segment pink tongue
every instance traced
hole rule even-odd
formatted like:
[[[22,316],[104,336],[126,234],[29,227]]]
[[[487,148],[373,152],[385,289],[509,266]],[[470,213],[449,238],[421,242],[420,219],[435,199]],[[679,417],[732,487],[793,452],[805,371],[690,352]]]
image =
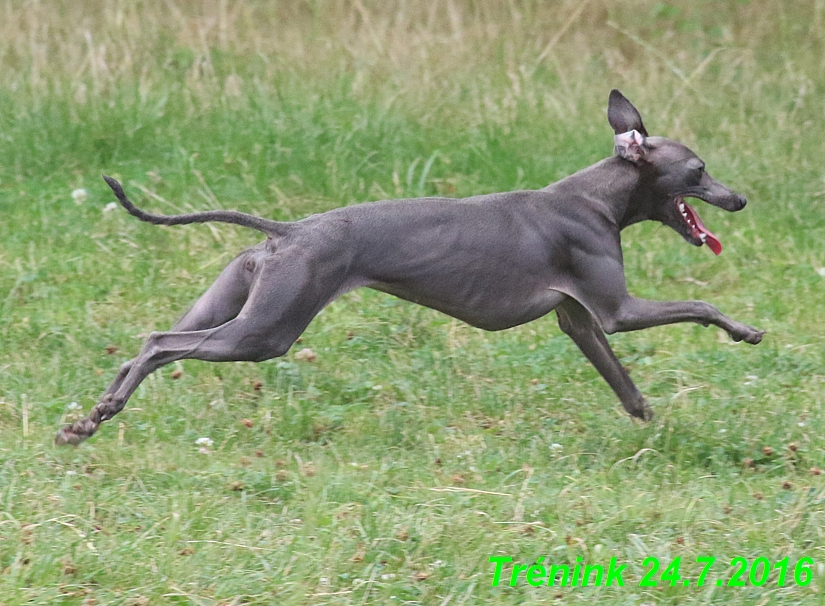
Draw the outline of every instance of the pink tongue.
[[[722,252],[722,245],[720,241],[713,233],[706,229],[698,215],[688,203],[684,202],[686,210],[697,229],[700,234],[704,234],[706,238],[705,243],[717,256]]]
[[[713,234],[709,232],[705,232],[707,236],[706,244],[713,251],[716,256],[720,255],[722,251],[722,245],[720,241]]]

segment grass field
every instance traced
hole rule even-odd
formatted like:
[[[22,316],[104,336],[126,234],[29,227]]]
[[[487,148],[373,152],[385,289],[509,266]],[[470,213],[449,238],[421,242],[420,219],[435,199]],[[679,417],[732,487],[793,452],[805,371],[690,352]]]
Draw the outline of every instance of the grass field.
[[[821,604],[825,597],[825,448],[825,329],[825,4],[824,0],[638,1],[333,0],[251,1],[1,0],[0,5],[0,604],[569,604]],[[736,215],[698,204],[704,220],[726,245],[720,258],[654,223],[629,227],[623,238],[629,288],[637,296],[660,299],[704,298],[737,319],[769,331],[758,347],[732,343],[720,330],[681,325],[613,336],[610,341],[657,413],[652,424],[635,424],[551,316],[515,329],[489,334],[375,291],[358,290],[329,305],[285,358],[260,364],[177,363],[149,377],[118,417],[78,448],[54,448],[51,438],[62,423],[83,416],[150,331],[167,329],[239,250],[256,242],[259,234],[226,225],[159,228],[140,223],[116,207],[100,173],[121,178],[135,202],[161,213],[228,207],[286,221],[357,201],[436,194],[453,196],[541,187],[611,154],[613,136],[604,116],[608,91],[617,86],[640,108],[650,133],[680,139],[702,155],[713,175],[749,197],[749,206]],[[492,587],[492,555],[527,564],[544,555],[547,564],[626,562],[625,587],[507,586]],[[814,559],[812,582],[739,587],[716,586],[733,575],[732,557]],[[647,556],[666,564],[678,556],[690,585],[639,587]],[[705,587],[695,587],[701,555],[718,558]],[[303,347],[316,352],[312,363],[294,355]]]

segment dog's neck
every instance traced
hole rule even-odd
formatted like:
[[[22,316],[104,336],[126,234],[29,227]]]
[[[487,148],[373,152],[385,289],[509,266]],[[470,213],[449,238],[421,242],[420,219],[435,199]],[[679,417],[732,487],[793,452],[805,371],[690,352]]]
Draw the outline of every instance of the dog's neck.
[[[567,190],[579,197],[584,196],[600,204],[604,215],[621,230],[630,225],[649,218],[644,213],[644,196],[640,189],[642,174],[638,168],[626,160],[616,157],[611,157],[594,164],[542,189],[554,190],[563,195]]]

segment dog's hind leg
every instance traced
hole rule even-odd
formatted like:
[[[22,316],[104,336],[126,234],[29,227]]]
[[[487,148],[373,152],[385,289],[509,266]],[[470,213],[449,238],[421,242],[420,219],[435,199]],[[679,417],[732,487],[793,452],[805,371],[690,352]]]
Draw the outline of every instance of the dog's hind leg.
[[[255,249],[250,249],[242,253],[229,263],[209,288],[175,324],[170,330],[176,332],[199,330],[220,326],[238,315],[246,302],[254,280],[256,269],[265,257],[266,253]]]
[[[229,263],[209,288],[173,326],[169,331],[178,332],[200,330],[216,327],[236,317],[243,307],[248,297],[258,259],[262,253],[254,248],[242,253]],[[100,397],[100,401],[117,391],[137,358],[133,358],[122,365],[115,379]]]
[[[199,359],[209,361],[261,361],[283,355],[320,310],[341,291],[344,272],[330,264],[312,276],[309,262],[301,258],[284,259],[270,256],[257,258],[247,296],[236,313],[232,305],[224,305],[215,313],[215,296],[236,295],[236,305],[242,298],[245,280],[238,281],[238,268],[222,273],[220,278],[175,327],[185,329],[151,334],[139,355],[125,365],[116,381],[86,418],[60,430],[55,439],[56,443],[79,443],[92,435],[103,421],[108,420],[121,411],[139,384],[156,369],[179,359]],[[234,316],[218,326],[198,329],[199,324],[209,324],[229,315]]]
[[[592,315],[578,302],[571,298],[566,300],[556,308],[560,328],[569,336],[612,388],[628,413],[635,417],[648,421],[652,419],[653,413],[627,372],[613,352],[602,330]]]

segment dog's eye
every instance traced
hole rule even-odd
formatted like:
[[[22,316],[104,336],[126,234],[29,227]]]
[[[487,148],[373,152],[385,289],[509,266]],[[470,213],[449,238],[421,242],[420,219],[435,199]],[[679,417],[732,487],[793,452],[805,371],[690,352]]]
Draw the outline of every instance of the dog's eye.
[[[705,165],[701,165],[697,167],[697,171],[700,175],[704,173],[705,171]]]

